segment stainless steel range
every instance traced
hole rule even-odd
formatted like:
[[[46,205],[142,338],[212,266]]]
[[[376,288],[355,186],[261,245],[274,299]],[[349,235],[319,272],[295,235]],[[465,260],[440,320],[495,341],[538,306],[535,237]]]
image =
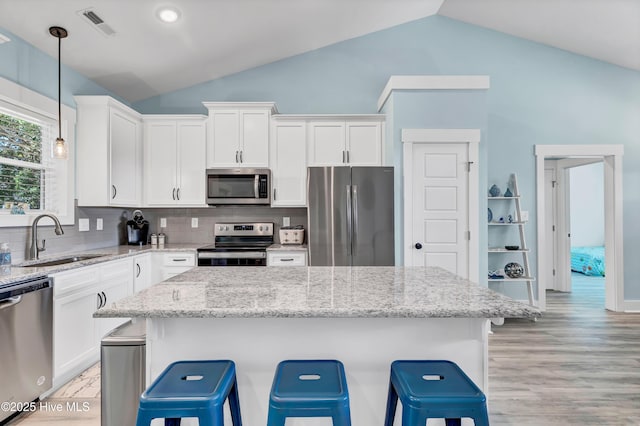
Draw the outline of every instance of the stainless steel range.
[[[273,244],[274,236],[274,223],[216,223],[214,230],[214,245],[198,248],[198,266],[266,266],[266,248]]]

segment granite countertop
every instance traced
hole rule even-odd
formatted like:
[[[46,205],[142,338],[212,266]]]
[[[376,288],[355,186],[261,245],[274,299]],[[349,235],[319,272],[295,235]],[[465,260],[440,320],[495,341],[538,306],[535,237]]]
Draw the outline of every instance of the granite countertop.
[[[203,244],[167,244],[162,248],[157,248],[150,245],[136,246],[131,246],[127,245],[87,250],[73,253],[73,252],[48,256],[41,256],[38,261],[26,261],[11,266],[11,274],[0,276],[0,286],[11,284],[22,280],[43,277],[56,273],[77,268],[110,261],[139,254],[155,252],[168,252],[177,251],[181,252],[190,251],[194,251]],[[32,266],[28,266],[34,263],[81,255],[100,255],[100,257],[60,265],[44,267]]]
[[[311,317],[356,318],[386,317],[391,318],[493,318],[516,317],[533,318],[541,316],[539,309],[524,304],[438,268],[400,267],[229,267],[220,268],[198,267],[96,311],[94,317],[198,318],[257,318],[276,317],[307,318]]]

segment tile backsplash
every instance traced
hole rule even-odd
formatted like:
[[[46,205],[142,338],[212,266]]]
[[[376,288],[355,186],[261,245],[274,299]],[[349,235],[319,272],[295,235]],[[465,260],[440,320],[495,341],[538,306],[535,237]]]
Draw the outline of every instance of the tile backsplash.
[[[214,224],[220,222],[273,222],[275,226],[275,239],[278,243],[278,230],[282,225],[283,217],[290,217],[290,225],[302,225],[307,230],[307,208],[278,208],[239,206],[232,207],[226,206],[224,207],[189,209],[153,209],[141,210],[147,219],[147,212],[154,216],[149,216],[150,226],[150,232],[165,232],[167,243],[195,243],[212,244],[214,239]],[[167,224],[166,228],[160,228],[160,218],[166,218]],[[191,226],[192,218],[198,218],[198,228],[192,228]]]
[[[184,243],[213,244],[213,230],[216,222],[273,222],[275,226],[275,239],[278,243],[278,229],[282,225],[283,217],[290,217],[290,225],[302,225],[307,230],[307,208],[280,208],[240,206],[229,207],[172,209],[168,208],[141,208],[144,218],[150,222],[150,233],[165,232],[167,243]],[[47,218],[42,219],[38,226],[38,238],[46,240],[46,249],[40,256],[49,256],[69,252],[74,252],[126,244],[126,221],[132,218],[133,208],[94,208],[76,207],[76,225],[63,226],[64,234],[59,236],[54,233],[53,222]],[[13,264],[21,262],[27,258],[31,239],[31,227],[12,227],[10,228],[0,228],[0,242],[9,242],[12,253]],[[80,218],[89,220],[89,231],[78,232],[78,222]],[[96,230],[97,218],[103,219],[103,231]],[[160,218],[166,218],[167,224],[166,228],[160,228]],[[198,228],[191,228],[192,218],[198,218]]]

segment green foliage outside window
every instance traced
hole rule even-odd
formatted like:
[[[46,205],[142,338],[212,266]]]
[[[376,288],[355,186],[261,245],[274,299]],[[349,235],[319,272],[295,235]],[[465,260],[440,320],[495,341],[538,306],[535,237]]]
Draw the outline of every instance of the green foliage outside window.
[[[42,144],[42,127],[31,122],[0,113],[0,201],[2,206],[15,203],[24,203],[31,209],[41,209],[43,189]],[[3,163],[3,159],[16,160],[30,164],[19,165]]]

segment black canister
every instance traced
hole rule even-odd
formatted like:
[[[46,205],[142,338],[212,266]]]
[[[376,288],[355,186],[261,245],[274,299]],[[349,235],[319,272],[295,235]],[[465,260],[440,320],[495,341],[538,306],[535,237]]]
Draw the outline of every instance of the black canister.
[[[141,210],[135,210],[133,213],[133,219],[127,221],[126,225],[127,229],[128,243],[130,245],[146,245],[149,228],[149,222],[143,218]]]

